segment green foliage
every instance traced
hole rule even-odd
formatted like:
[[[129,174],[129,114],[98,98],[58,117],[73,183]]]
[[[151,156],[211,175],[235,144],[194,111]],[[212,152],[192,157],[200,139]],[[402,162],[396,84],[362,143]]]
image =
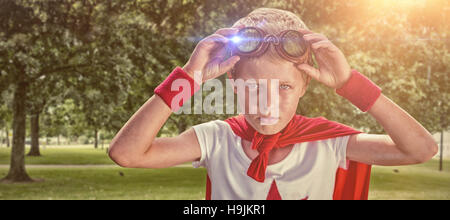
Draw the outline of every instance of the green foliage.
[[[404,2],[362,0],[358,1],[306,0],[274,1],[260,0],[223,2],[218,0],[187,0],[183,1],[147,0],[132,1],[118,0],[66,0],[62,1],[28,0],[4,1],[0,2],[0,92],[8,91],[20,82],[30,83],[27,101],[28,114],[45,113],[43,125],[46,135],[78,135],[100,129],[111,135],[118,131],[137,109],[153,94],[153,90],[170,72],[174,67],[184,65],[198,41],[220,28],[229,26],[258,7],[274,7],[291,11],[299,15],[311,30],[324,34],[343,51],[352,67],[366,75],[383,89],[383,93],[407,111],[430,131],[435,132],[449,127],[449,76],[448,72],[450,60],[449,45],[449,2],[444,0]],[[311,117],[323,116],[371,133],[384,133],[382,129],[370,115],[361,112],[330,89],[313,81],[298,107],[298,113]],[[172,115],[159,135],[171,135],[181,132],[190,126],[215,119],[225,119],[231,115]],[[4,118],[9,108],[2,107],[0,115]],[[70,119],[61,119],[60,110]]]

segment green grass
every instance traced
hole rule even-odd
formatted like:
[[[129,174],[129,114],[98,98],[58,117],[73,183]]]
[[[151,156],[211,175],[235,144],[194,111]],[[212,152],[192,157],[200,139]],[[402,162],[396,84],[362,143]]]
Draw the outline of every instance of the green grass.
[[[205,190],[205,169],[196,169],[185,167],[180,167],[164,169],[126,169],[117,167],[73,168],[27,168],[30,177],[37,179],[43,179],[45,181],[28,184],[0,184],[0,199],[203,199]],[[444,172],[438,172],[438,160],[434,159],[424,164],[409,166],[387,167],[373,166],[369,199],[450,199],[450,160],[444,161]],[[113,164],[104,150],[83,146],[74,147],[50,147],[41,150],[43,157],[26,157],[26,164],[81,165],[90,164],[94,165]],[[0,164],[9,164],[9,149],[0,147]],[[0,178],[5,176],[8,168],[0,168]]]
[[[19,200],[26,199],[42,199],[46,200],[51,199],[85,199],[89,200],[100,199],[140,199],[153,200],[172,199],[176,200],[180,199],[195,200],[204,199],[205,195],[206,169],[182,168],[152,169],[98,168],[87,169],[83,168],[35,168],[27,170],[32,178],[45,180],[41,182],[18,184],[4,184],[0,183],[0,200],[5,199]],[[3,176],[7,173],[7,169],[0,168],[0,175]],[[119,175],[122,171],[123,176]]]
[[[115,163],[110,159],[106,153],[106,149],[94,149],[94,147],[89,145],[77,145],[79,146],[55,147],[49,147],[43,148],[41,147],[40,151],[42,156],[38,157],[32,157],[28,156],[25,158],[26,164],[30,164],[45,165],[49,164],[56,165],[85,165],[89,164],[94,165],[111,164]],[[11,148],[0,147],[0,164],[10,164],[10,154]],[[27,147],[25,152],[28,153],[30,147]]]
[[[372,172],[369,199],[375,200],[378,199],[405,199],[410,200],[423,199],[427,200],[431,199],[442,200],[450,200],[450,160],[444,160],[444,171],[438,171],[439,162],[436,158],[424,164],[408,166],[387,167],[374,166]]]

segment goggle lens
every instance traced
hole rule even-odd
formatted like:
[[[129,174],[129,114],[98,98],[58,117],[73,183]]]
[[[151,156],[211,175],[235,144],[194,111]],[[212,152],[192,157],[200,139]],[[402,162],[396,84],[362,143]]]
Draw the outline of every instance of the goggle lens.
[[[262,37],[258,31],[254,29],[244,29],[235,36],[232,40],[236,43],[237,47],[237,49],[241,51],[241,52],[248,53],[255,51],[261,43],[262,41]]]
[[[281,43],[282,43],[282,47],[285,52],[289,55],[293,57],[299,57],[303,55],[306,51],[307,47],[304,40],[302,35],[300,33],[292,31],[288,31],[284,36]]]

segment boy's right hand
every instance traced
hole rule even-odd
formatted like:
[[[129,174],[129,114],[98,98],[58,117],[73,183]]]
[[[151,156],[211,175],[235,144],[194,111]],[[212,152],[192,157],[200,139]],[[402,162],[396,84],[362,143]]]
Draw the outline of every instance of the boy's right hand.
[[[215,78],[223,74],[228,71],[230,71],[239,60],[241,58],[238,56],[233,56],[224,61],[226,54],[226,47],[229,41],[227,37],[237,33],[239,30],[240,26],[236,28],[224,28],[220,29],[213,34],[205,38],[198,43],[191,56],[189,60],[183,68],[187,74],[194,78],[194,73],[197,71],[201,71],[202,75],[202,82]]]

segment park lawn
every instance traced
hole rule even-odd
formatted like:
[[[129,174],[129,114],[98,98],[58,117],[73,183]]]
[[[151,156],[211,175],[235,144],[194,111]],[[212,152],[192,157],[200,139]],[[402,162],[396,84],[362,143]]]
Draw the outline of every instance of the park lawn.
[[[370,191],[369,192],[369,199],[375,200],[380,199],[403,199],[414,200],[418,199],[435,200],[450,200],[450,160],[444,160],[444,171],[438,171],[439,165],[439,160],[433,159],[426,163],[417,165],[388,167],[374,166],[372,170]]]
[[[0,184],[0,199],[90,199],[158,199],[169,200],[176,199],[196,200],[204,198],[206,170],[202,168],[198,169],[183,167],[178,167],[163,169],[128,169],[117,167],[103,167],[99,168],[28,168],[28,172],[34,179],[45,179],[41,182],[22,184]],[[447,160],[444,173],[437,171],[437,159],[421,165],[397,167],[385,167],[373,166],[369,199],[373,200],[384,199],[450,199],[450,166]],[[0,175],[4,176],[7,172],[7,168],[0,168]]]
[[[163,169],[134,169],[116,168],[37,168],[27,169],[30,176],[35,179],[44,179],[44,181],[32,183],[14,184],[8,184],[0,183],[0,200],[10,199],[15,200],[31,199],[56,200],[62,199],[79,200],[125,199],[166,200],[178,200],[182,199],[193,200],[197,200],[204,199],[205,195],[206,175],[206,170],[202,168],[197,169],[180,167]],[[0,168],[0,175],[3,176],[7,173],[7,169]]]
[[[40,151],[42,156],[37,157],[29,156],[25,156],[25,164],[46,165],[111,165],[115,163],[107,156],[106,149],[97,148],[99,149],[94,149],[94,147],[89,145],[79,145],[77,146],[47,147],[45,148],[41,147]],[[10,152],[12,148],[0,147],[0,164],[6,165],[10,164]],[[26,153],[30,152],[29,151],[29,147],[26,147]]]
[[[78,167],[74,168],[54,167],[43,168],[37,167],[26,169],[31,177],[37,179],[44,179],[44,181],[30,184],[0,184],[0,199],[204,199],[206,170],[186,167],[179,167],[163,169],[128,169],[117,167]],[[444,172],[438,172],[438,160],[434,159],[426,163],[418,165],[389,167],[373,166],[371,180],[369,199],[450,199],[450,160],[444,160]],[[104,150],[84,147],[57,147],[41,149],[42,157],[26,157],[26,164],[51,165],[94,165],[113,164]],[[9,164],[9,149],[0,147],[0,164]],[[0,178],[6,175],[8,169],[0,166]]]

